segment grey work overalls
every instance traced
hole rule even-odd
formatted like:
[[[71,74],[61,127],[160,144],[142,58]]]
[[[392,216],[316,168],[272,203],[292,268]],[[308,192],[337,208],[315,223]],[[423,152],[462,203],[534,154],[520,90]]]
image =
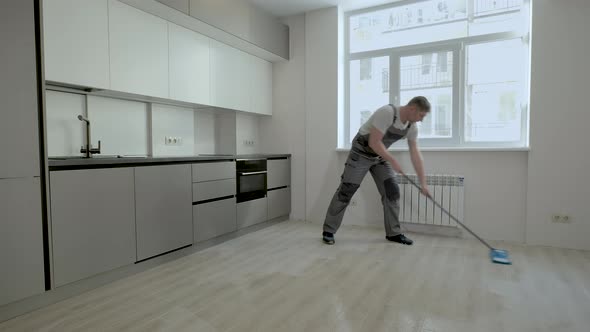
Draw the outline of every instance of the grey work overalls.
[[[341,224],[346,209],[366,174],[369,170],[380,193],[384,211],[384,225],[387,236],[394,236],[402,233],[399,220],[399,186],[395,183],[394,172],[390,164],[372,150],[369,146],[369,134],[363,135],[358,133],[353,140],[351,150],[345,164],[345,168],[341,177],[341,182],[329,205],[323,228],[325,232],[336,233]],[[383,137],[382,141],[386,148],[395,142],[405,137],[413,124],[402,130],[394,127],[396,116],[394,116],[393,122],[388,128]]]

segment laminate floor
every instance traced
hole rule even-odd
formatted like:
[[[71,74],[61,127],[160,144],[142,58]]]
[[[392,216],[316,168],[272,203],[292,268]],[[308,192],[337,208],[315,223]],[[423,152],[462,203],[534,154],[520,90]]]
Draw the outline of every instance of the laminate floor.
[[[499,245],[509,251],[515,265],[505,266],[490,263],[487,249],[474,240],[409,234],[416,242],[413,247],[386,242],[383,231],[379,229],[345,226],[337,233],[335,246],[324,245],[320,240],[321,225],[290,221],[277,224],[140,273],[0,324],[0,331],[308,331],[410,331],[415,332],[438,331],[468,332],[479,331],[509,331],[590,332],[590,252],[512,245]]]

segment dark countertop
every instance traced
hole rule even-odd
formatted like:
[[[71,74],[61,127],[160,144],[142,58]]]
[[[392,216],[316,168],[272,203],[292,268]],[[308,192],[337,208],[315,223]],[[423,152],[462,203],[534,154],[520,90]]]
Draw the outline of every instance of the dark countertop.
[[[194,156],[162,157],[143,157],[125,156],[121,157],[113,156],[96,156],[92,158],[72,157],[50,157],[48,161],[49,171],[60,170],[69,170],[78,169],[101,168],[124,167],[145,166],[149,165],[174,164],[217,161],[243,159],[267,159],[291,157],[291,154],[259,154],[237,155],[224,155],[203,154]]]

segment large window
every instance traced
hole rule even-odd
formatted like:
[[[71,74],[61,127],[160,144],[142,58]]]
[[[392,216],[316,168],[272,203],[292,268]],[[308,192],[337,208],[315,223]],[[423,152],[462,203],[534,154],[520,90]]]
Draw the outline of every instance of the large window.
[[[388,5],[347,13],[346,18],[346,45],[347,77],[346,102],[345,141],[348,145],[360,127],[376,109],[385,104],[405,105],[412,97],[419,95],[426,96],[432,104],[432,111],[419,126],[419,137],[421,146],[458,147],[523,147],[528,145],[528,105],[530,0],[417,0],[397,2]]]

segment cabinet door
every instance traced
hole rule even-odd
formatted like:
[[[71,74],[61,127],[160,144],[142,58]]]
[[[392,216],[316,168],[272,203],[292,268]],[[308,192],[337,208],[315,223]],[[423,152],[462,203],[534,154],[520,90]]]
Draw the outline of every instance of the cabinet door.
[[[240,203],[237,204],[236,212],[237,214],[237,225],[239,229],[263,222],[267,220],[267,197],[263,198]]]
[[[167,98],[169,97],[168,84],[168,25],[167,21],[115,0],[109,0],[109,30],[111,89],[121,91],[149,96]]]
[[[0,178],[8,178],[40,176],[39,161],[38,110],[35,43],[35,32],[34,1],[3,0],[0,5],[0,39],[2,43],[0,50],[0,99]]]
[[[136,216],[137,234],[137,259],[141,260],[161,254],[193,243],[192,210],[191,165],[172,165],[137,167],[135,169]]]
[[[50,175],[52,241],[55,285],[59,286],[133,263],[136,255],[133,168],[111,168],[107,169],[73,170],[69,171],[52,171]]]
[[[170,62],[169,66],[170,82],[170,98],[183,101],[201,104],[209,104],[210,93],[209,84],[210,77],[209,73],[210,69],[209,56],[209,38],[195,32],[171,23],[169,23],[169,50]]]
[[[204,241],[218,236],[232,232],[237,229],[236,220],[236,199],[234,198],[227,199],[196,205],[193,206],[194,233],[194,241],[197,242]]]
[[[267,187],[270,189],[290,185],[290,159],[276,159],[274,160],[268,160],[267,163],[268,176],[267,183]]]
[[[41,293],[45,290],[44,277],[43,247],[40,184],[40,179],[32,178],[6,179],[0,180],[0,264],[1,268],[0,277],[0,306],[18,300]]]
[[[248,76],[250,71],[248,68],[250,62],[247,54],[234,48],[211,39],[211,102],[212,106],[237,110],[246,111],[250,111],[250,87],[252,83]]]
[[[189,10],[190,15],[208,24],[248,41],[250,41],[250,5],[248,1],[238,0],[190,0]]]
[[[283,216],[289,216],[291,209],[291,188],[283,188],[279,189],[268,191],[267,195],[268,199],[268,220],[275,218]]]
[[[110,85],[109,70],[109,62],[108,0],[44,0],[43,5],[45,77],[48,80],[78,85],[108,89]]]
[[[251,112],[265,115],[272,115],[272,63],[255,56],[249,55],[250,63],[249,69],[251,82],[250,87],[251,91],[250,95],[251,99],[250,101],[251,105],[250,110]]]

